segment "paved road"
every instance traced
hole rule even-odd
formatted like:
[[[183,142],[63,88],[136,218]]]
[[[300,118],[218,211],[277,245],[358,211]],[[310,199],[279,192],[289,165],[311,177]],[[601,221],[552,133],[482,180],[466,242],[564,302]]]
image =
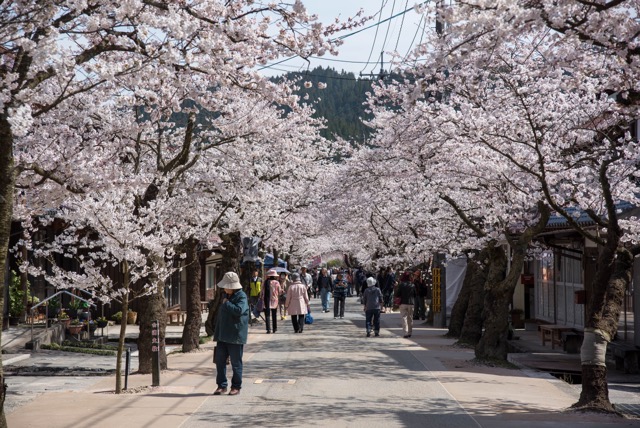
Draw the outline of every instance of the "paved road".
[[[212,396],[180,427],[185,428],[210,427],[213,421],[218,426],[262,426],[305,425],[366,427],[399,426],[424,426],[427,417],[431,426],[445,427],[470,427],[479,426],[443,387],[429,370],[440,367],[440,363],[428,356],[424,349],[383,329],[381,337],[366,338],[359,306],[354,305],[355,300],[348,299],[351,309],[344,320],[334,320],[330,314],[315,314],[316,322],[302,334],[291,334],[290,321],[274,335],[262,335],[260,345],[246,356],[244,379],[253,383],[242,389],[241,400],[226,396]]]
[[[150,375],[132,375],[129,394],[113,395],[113,377],[95,377],[95,384],[89,379],[77,378],[77,384],[59,382],[60,392],[44,394],[8,414],[10,426],[41,428],[65,427],[78,425],[109,428],[122,426],[163,428],[217,426],[256,426],[407,427],[566,428],[639,427],[639,420],[620,419],[596,414],[579,414],[565,411],[577,398],[578,389],[550,377],[533,376],[525,371],[474,365],[472,350],[451,346],[454,341],[443,337],[443,330],[419,325],[411,339],[402,339],[398,314],[384,314],[381,338],[365,338],[361,305],[348,298],[346,320],[334,320],[332,314],[315,313],[316,322],[302,334],[293,333],[290,321],[280,323],[278,334],[264,335],[264,326],[252,327],[245,355],[244,385],[240,397],[210,395],[215,388],[215,370],[211,361],[212,344],[206,344],[200,352],[185,354],[177,353],[170,356],[170,370],[162,373],[161,387],[149,389]],[[33,414],[48,414],[48,419],[33,418]]]

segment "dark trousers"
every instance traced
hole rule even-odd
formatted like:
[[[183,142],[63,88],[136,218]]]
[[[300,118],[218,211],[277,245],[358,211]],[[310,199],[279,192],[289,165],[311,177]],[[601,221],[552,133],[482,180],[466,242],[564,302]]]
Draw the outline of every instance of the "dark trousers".
[[[243,350],[243,344],[233,344],[225,342],[217,342],[216,347],[215,363],[216,365],[216,382],[219,388],[227,388],[228,382],[226,374],[227,366],[227,360],[229,357],[233,373],[231,381],[231,388],[240,389],[242,385],[242,376],[243,366],[242,362]]]
[[[270,319],[272,320],[273,324],[273,330],[274,334],[277,330],[277,313],[278,309],[276,308],[270,309],[272,308],[267,308],[264,310],[265,314],[265,318],[266,330],[267,332],[271,332],[270,325]]]
[[[342,295],[340,296],[334,296],[334,317],[344,317],[345,305],[346,296]]]
[[[419,295],[416,299],[414,308],[414,312],[413,317],[415,320],[420,319],[424,320],[425,319],[426,313],[425,298],[420,296]]]
[[[366,310],[366,329],[367,333],[371,332],[373,326],[373,331],[378,335],[380,328],[380,309],[373,309],[369,310]]]
[[[302,332],[304,327],[304,325],[305,315],[291,315],[291,319],[293,327],[295,332]]]

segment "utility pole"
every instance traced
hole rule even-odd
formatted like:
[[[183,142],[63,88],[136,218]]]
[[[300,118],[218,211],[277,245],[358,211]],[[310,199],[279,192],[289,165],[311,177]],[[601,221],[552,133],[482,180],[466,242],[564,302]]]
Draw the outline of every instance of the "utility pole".
[[[380,52],[380,70],[378,75],[371,73],[367,73],[363,74],[363,73],[358,74],[362,77],[368,77],[372,78],[376,77],[380,80],[384,80],[386,78],[387,74],[384,70],[384,61],[383,56],[384,52]]]

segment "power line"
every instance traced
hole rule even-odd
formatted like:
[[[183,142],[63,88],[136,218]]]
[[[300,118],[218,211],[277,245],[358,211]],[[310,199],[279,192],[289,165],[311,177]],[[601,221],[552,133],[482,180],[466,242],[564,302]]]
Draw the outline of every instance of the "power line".
[[[412,50],[418,33],[422,30],[421,36],[419,44],[422,44],[423,37],[425,32],[422,28],[423,25],[424,15],[422,15],[418,24],[416,31],[409,47],[406,52],[406,53],[403,58],[404,63],[407,59]]]
[[[395,51],[397,52],[398,47],[401,35],[402,35],[402,31],[405,17],[407,15],[403,14],[400,26],[400,31],[399,29],[398,36],[396,42],[396,44],[394,50]],[[405,5],[405,9],[407,9],[408,3],[409,0],[406,0]]]
[[[366,27],[342,36],[338,37],[331,41],[339,40],[343,40],[349,37],[351,37],[362,32],[378,26],[390,20],[394,19],[411,11],[415,8],[412,7],[398,13],[397,14]],[[258,71],[269,68],[271,68],[274,66],[298,57],[300,55],[295,55],[290,57],[289,57],[275,63],[266,65],[258,69]],[[419,7],[430,2],[430,0],[425,1],[419,4]]]
[[[371,79],[367,79],[361,78],[359,79],[355,77],[351,78],[352,77],[342,77],[334,76],[322,75],[299,71],[299,72],[288,70],[281,69],[277,68],[271,68],[277,71],[281,71],[285,73],[297,73],[301,74],[305,76],[315,77],[323,79],[336,80],[344,80],[357,82],[364,81],[368,81]],[[355,73],[349,72],[351,75]]]
[[[367,61],[366,65],[360,71],[360,73],[365,70],[366,66],[370,63],[371,58],[375,45],[377,38],[379,26],[381,22],[382,14],[382,12],[386,4],[386,0],[382,0],[381,8],[380,9],[378,13],[379,14],[378,21],[371,48]]]

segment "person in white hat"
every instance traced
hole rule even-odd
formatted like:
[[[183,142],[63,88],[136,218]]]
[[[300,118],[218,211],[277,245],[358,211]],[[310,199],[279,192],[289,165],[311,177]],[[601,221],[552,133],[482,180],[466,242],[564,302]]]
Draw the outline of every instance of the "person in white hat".
[[[263,308],[264,307],[266,330],[267,334],[271,333],[271,331],[276,334],[277,328],[277,314],[279,303],[279,297],[284,291],[278,279],[278,272],[274,269],[270,269],[266,274],[267,280],[265,280],[261,290],[259,298],[264,302]],[[273,323],[273,331],[271,328],[271,320]]]
[[[227,272],[216,286],[224,290],[225,296],[218,310],[214,332],[213,340],[217,342],[215,356],[217,388],[213,395],[221,395],[227,391],[228,382],[226,374],[227,359],[229,359],[232,367],[233,373],[229,395],[239,395],[242,385],[242,377],[243,365],[242,361],[244,344],[247,343],[249,319],[249,308],[247,296],[242,289],[238,275],[234,272]]]

